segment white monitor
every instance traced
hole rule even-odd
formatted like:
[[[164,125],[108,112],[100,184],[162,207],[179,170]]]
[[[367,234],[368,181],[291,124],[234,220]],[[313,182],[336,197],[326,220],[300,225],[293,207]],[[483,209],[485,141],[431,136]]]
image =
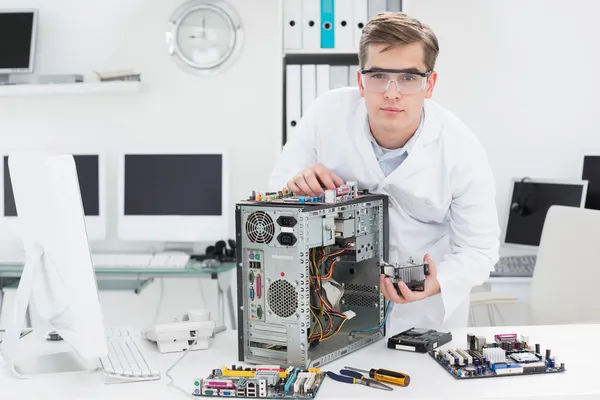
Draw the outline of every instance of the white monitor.
[[[90,152],[77,152],[73,154],[76,165],[79,185],[81,192],[89,241],[101,241],[106,239],[107,224],[106,217],[106,197],[105,158],[102,154]],[[4,155],[0,170],[4,185],[0,185],[0,214],[4,220],[5,227],[13,231],[15,230],[17,214],[10,175],[8,171],[8,155]]]
[[[0,74],[33,73],[35,60],[38,13],[38,9],[0,9]]]
[[[70,155],[50,155],[38,153],[12,154],[9,159],[9,166],[23,242],[26,254],[26,261],[17,292],[15,312],[10,321],[2,345],[2,355],[17,376],[26,377],[69,372],[91,372],[97,370],[97,359],[107,354],[106,336],[87,236],[75,162]],[[34,301],[40,317],[54,329],[74,351],[50,354],[26,354],[34,347],[21,345],[19,338],[29,300]]]
[[[588,183],[586,180],[555,180],[543,179],[513,178],[509,199],[509,207],[504,227],[503,240],[505,245],[528,249],[536,249],[539,245],[546,216],[549,208],[554,205],[561,205],[581,208],[585,206]]]
[[[143,241],[157,241],[191,243],[222,240],[230,233],[229,218],[230,214],[229,207],[228,167],[226,154],[222,151],[199,149],[165,150],[160,149],[149,151],[138,150],[125,152],[119,156],[118,191],[118,236],[120,240]]]

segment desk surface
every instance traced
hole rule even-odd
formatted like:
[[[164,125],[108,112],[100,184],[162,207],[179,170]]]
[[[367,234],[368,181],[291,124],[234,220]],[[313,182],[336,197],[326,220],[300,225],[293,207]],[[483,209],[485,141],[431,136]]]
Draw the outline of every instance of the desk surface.
[[[520,397],[557,398],[600,398],[600,389],[589,343],[590,338],[600,337],[600,324],[589,325],[564,325],[550,326],[470,328],[453,333],[453,341],[444,347],[466,346],[466,332],[485,336],[490,339],[496,333],[514,333],[527,335],[533,343],[540,343],[542,350],[550,348],[557,361],[565,363],[566,372],[557,374],[504,377],[463,381],[456,380],[426,354],[390,350],[386,348],[384,340],[326,365],[325,369],[338,370],[344,366],[352,366],[366,369],[374,367],[393,369],[407,373],[412,379],[407,388],[397,387],[390,393],[357,385],[343,384],[326,378],[316,399],[387,398],[405,399],[448,398],[472,399],[477,398],[495,399]],[[151,342],[143,341],[142,345],[147,354],[155,360],[163,375],[162,379],[158,381],[104,385],[100,372],[87,375],[57,377],[34,380],[21,380],[13,377],[4,362],[0,359],[0,399],[21,398],[66,399],[170,399],[185,398],[181,392],[167,386],[168,380],[164,373],[182,354],[159,354]],[[212,340],[210,349],[191,352],[171,372],[176,385],[192,392],[193,379],[204,377],[214,368],[237,364],[237,348],[235,331],[225,331]],[[25,337],[22,343],[34,343],[34,334]],[[65,346],[53,342],[52,346]]]

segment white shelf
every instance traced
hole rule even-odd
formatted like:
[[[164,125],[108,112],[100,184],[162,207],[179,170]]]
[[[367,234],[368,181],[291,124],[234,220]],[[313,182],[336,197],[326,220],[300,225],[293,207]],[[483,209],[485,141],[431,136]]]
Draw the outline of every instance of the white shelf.
[[[329,55],[327,54],[334,55],[338,54],[353,55],[358,55],[358,49],[355,50],[351,49],[284,49],[284,55]]]
[[[130,93],[142,91],[142,82],[136,81],[115,81],[111,82],[88,82],[61,84],[27,84],[5,85],[0,85],[0,97],[15,96],[59,95],[85,94],[102,93]]]

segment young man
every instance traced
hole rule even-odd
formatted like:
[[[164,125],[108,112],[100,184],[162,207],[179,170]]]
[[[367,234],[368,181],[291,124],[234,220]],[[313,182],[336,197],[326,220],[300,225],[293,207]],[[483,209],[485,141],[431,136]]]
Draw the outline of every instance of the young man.
[[[467,324],[470,290],[488,277],[498,259],[500,232],[495,201],[495,184],[486,153],[473,133],[454,115],[431,100],[437,77],[434,67],[439,50],[437,38],[428,26],[401,13],[384,13],[376,16],[364,27],[359,49],[360,70],[357,74],[358,87],[333,90],[315,100],[299,124],[298,133],[287,142],[274,168],[269,185],[271,190],[279,190],[284,186],[299,194],[317,195],[346,181],[357,181],[360,188],[388,195],[390,240],[389,262],[405,262],[411,257],[416,261],[425,258],[430,262],[430,272],[423,292],[413,292],[400,283],[401,296],[396,292],[389,279],[381,277],[380,286],[386,298],[395,303],[389,321],[389,333],[393,334],[412,327],[430,328],[447,331]]]

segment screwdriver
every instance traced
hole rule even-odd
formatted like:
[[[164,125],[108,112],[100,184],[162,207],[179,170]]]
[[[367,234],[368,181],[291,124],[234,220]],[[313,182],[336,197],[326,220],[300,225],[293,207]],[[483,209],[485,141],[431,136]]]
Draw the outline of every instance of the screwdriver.
[[[355,371],[359,372],[368,373],[370,377],[378,381],[394,384],[401,386],[408,386],[410,382],[410,377],[407,375],[399,372],[382,369],[372,369],[369,371],[364,370],[351,367],[344,367],[344,368]]]

